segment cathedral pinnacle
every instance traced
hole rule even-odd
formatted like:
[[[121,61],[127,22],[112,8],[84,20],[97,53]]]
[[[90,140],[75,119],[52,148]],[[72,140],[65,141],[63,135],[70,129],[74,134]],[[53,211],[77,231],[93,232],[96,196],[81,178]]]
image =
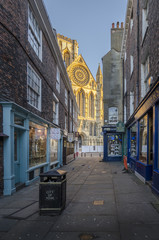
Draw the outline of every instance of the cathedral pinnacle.
[[[101,70],[100,63],[99,63],[97,72],[96,77],[96,82],[101,82],[103,78],[102,71]]]

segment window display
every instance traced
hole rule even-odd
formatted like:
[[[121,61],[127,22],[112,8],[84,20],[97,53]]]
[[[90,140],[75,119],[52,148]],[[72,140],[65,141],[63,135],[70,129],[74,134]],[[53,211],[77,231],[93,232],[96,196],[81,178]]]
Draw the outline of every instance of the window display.
[[[133,125],[130,129],[130,135],[131,139],[130,146],[131,144],[130,149],[130,153],[131,157],[135,157],[137,154],[136,149],[136,145],[137,141],[136,143],[137,131],[137,123]]]
[[[139,123],[140,123],[140,133],[139,148],[139,161],[144,162],[142,163],[147,163],[147,116],[148,115],[144,116],[145,117],[141,119]]]
[[[108,156],[121,156],[122,154],[122,136],[120,135],[108,135]]]
[[[47,128],[40,125],[38,125],[32,122],[30,122],[29,125],[29,167],[37,166],[38,165],[46,162],[46,149],[47,143],[46,145],[47,139]]]

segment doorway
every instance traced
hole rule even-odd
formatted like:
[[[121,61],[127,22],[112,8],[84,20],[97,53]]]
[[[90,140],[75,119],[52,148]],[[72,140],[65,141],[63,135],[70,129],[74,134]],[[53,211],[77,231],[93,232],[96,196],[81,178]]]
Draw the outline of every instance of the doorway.
[[[21,183],[21,171],[22,167],[23,153],[23,137],[24,131],[20,129],[16,128],[15,127],[14,134],[14,169],[15,181],[15,185],[17,185]]]

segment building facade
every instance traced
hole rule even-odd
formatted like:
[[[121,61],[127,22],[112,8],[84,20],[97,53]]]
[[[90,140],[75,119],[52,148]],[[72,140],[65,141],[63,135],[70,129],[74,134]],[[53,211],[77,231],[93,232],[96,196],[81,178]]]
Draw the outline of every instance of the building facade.
[[[19,186],[28,185],[34,180],[38,178],[39,174],[55,167],[62,165],[67,158],[71,159],[75,157],[76,150],[76,142],[72,138],[67,144],[63,144],[69,133],[77,132],[77,120],[78,108],[66,70],[57,41],[56,34],[49,21],[47,13],[43,4],[42,0],[37,0],[11,1],[7,0],[0,3],[0,27],[1,31],[0,46],[1,51],[0,56],[1,60],[0,73],[0,194],[9,195],[13,193]],[[63,155],[63,150],[68,153]]]
[[[132,169],[134,170],[136,175],[143,181],[147,181],[152,180],[152,187],[155,192],[159,193],[159,154],[158,150],[159,146],[159,133],[158,129],[159,125],[159,60],[159,50],[158,46],[159,38],[159,19],[158,15],[159,7],[159,0],[145,0],[141,1],[135,0],[128,0],[127,9],[125,22],[125,26],[122,44],[122,55],[124,66],[124,75],[123,79],[124,83],[124,119],[127,129],[128,150],[127,153],[128,160]]]
[[[124,27],[122,22],[120,27],[118,21],[117,24],[118,25],[112,24],[111,33],[111,50],[102,58],[103,68],[103,90],[104,94],[103,98],[104,106],[104,124],[103,128],[104,144],[104,151],[103,160],[106,161],[122,160],[123,150],[123,133],[124,129],[123,124],[123,73],[121,55],[121,49]]]
[[[82,56],[78,54],[78,44],[76,40],[73,40],[62,35],[57,34],[58,43],[66,66],[68,75],[71,81],[72,86],[74,94],[76,98],[79,109],[78,123],[79,143],[79,152],[103,152],[103,138],[101,134],[102,130],[103,120],[103,79],[101,69],[99,64],[96,76],[96,82],[95,80]]]

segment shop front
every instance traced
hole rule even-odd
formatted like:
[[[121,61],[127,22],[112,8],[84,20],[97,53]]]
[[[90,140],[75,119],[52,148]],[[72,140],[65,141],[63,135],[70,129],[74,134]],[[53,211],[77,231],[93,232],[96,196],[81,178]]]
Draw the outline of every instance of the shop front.
[[[159,168],[158,163],[159,159],[158,150],[159,137],[158,128],[159,120],[158,122],[159,116],[159,82],[158,80],[147,94],[138,107],[135,111],[131,118],[126,125],[128,132],[128,150],[127,155],[130,166],[135,173],[143,182],[147,181],[152,180],[152,187],[155,191],[159,191],[159,183],[158,185],[159,177]]]
[[[3,107],[3,131],[8,137],[4,139],[4,146],[3,150],[4,162],[4,195],[10,195],[20,187],[24,185],[29,185],[33,181],[38,178],[40,173],[47,171],[54,166],[54,167],[58,166],[59,162],[58,151],[58,140],[51,139],[50,135],[50,131],[54,126],[49,123],[43,119],[13,103],[1,103]]]
[[[123,156],[123,143],[122,145],[123,139],[123,133],[124,129],[122,124],[122,128],[119,129],[119,126],[121,123],[118,125],[106,125],[102,128],[103,130],[104,142],[104,146],[103,161],[121,161]]]

